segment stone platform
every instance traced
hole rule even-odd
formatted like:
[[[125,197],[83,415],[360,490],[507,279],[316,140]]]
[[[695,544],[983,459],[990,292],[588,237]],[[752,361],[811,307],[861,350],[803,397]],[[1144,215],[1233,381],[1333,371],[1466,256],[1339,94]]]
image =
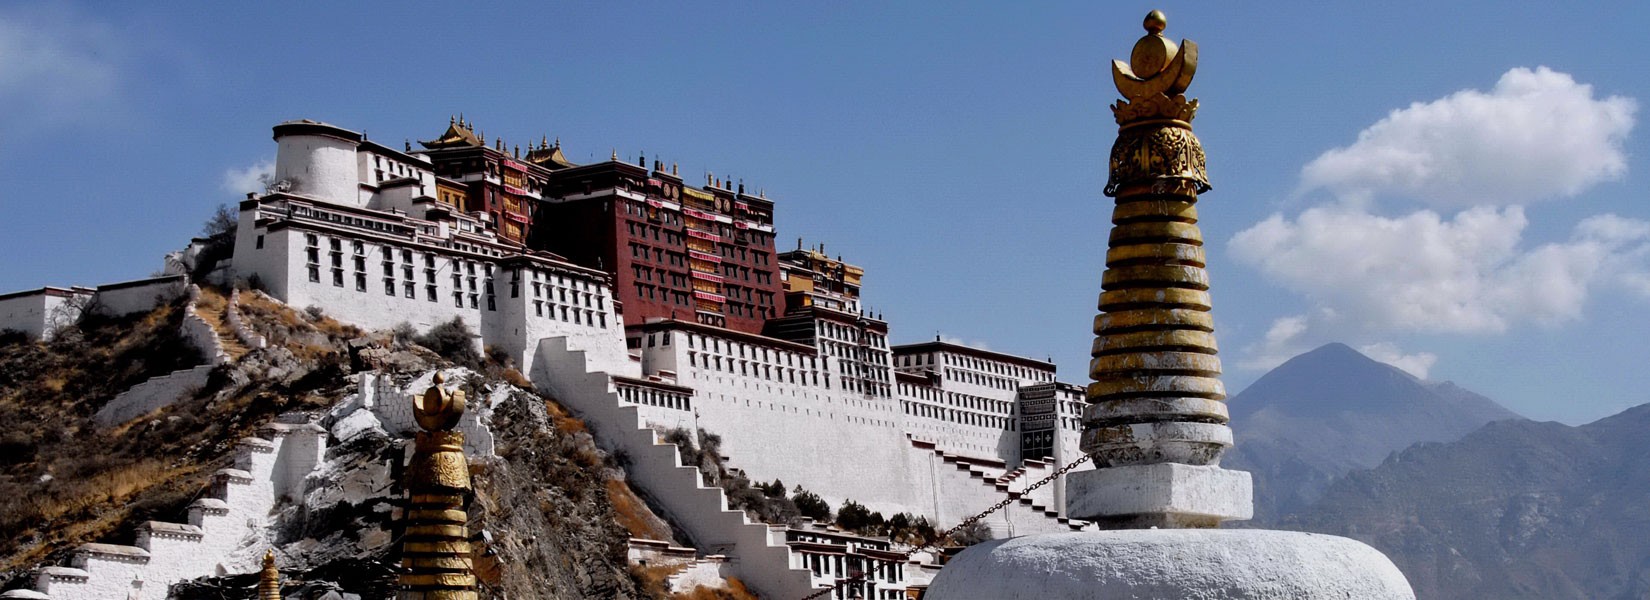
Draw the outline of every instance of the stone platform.
[[[1403,574],[1379,551],[1355,540],[1333,536],[1286,531],[1199,529],[1145,529],[1049,534],[990,541],[972,547],[949,562],[929,588],[929,600],[1018,600],[1135,599],[1219,600],[1281,599],[1302,600],[1413,600],[1415,596]]]

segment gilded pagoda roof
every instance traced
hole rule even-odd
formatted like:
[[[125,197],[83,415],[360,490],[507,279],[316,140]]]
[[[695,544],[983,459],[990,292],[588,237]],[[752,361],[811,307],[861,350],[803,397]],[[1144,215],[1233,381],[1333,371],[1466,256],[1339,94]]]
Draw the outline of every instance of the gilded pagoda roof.
[[[531,149],[526,158],[531,163],[548,168],[555,169],[578,166],[566,158],[563,153],[558,139],[553,146],[543,142],[538,147]]]
[[[481,147],[486,145],[469,126],[469,124],[459,120],[450,120],[449,126],[445,132],[435,140],[418,142],[427,149],[437,149],[467,147]]]

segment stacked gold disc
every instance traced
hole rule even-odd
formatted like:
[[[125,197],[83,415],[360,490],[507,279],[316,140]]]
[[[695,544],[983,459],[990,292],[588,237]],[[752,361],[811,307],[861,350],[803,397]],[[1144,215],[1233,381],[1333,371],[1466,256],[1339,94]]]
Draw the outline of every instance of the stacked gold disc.
[[[1221,452],[1231,444],[1213,329],[1205,256],[1196,207],[1199,193],[1209,189],[1201,146],[1190,128],[1198,103],[1181,95],[1196,69],[1196,45],[1186,40],[1179,47],[1160,34],[1167,23],[1156,10],[1146,20],[1147,35],[1136,44],[1129,64],[1114,62],[1114,79],[1126,99],[1112,108],[1121,128],[1111,155],[1106,193],[1116,199],[1095,329],[1082,448],[1101,467],[1171,462],[1192,465],[1217,465]]]
[[[476,600],[478,596],[472,562],[465,505],[471,486],[462,432],[452,430],[458,423],[465,407],[464,392],[446,392],[439,387],[443,380],[437,375],[428,391],[414,403],[415,418],[425,430],[417,434],[413,459],[407,471],[408,502],[402,548],[403,571],[400,578],[399,600]]]
[[[262,568],[257,589],[259,600],[282,600],[279,573],[272,550],[267,550],[262,562]]]

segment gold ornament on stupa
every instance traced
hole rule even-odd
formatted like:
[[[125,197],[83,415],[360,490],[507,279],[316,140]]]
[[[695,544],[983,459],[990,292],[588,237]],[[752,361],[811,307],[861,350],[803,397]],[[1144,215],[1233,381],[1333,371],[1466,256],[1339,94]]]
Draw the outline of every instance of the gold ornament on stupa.
[[[1174,464],[1214,468],[1232,441],[1213,329],[1203,238],[1197,224],[1197,195],[1210,189],[1203,150],[1191,127],[1199,103],[1184,96],[1197,69],[1198,46],[1188,39],[1176,44],[1162,34],[1168,23],[1160,11],[1152,11],[1145,19],[1146,34],[1135,44],[1129,62],[1113,61],[1112,77],[1123,98],[1111,107],[1120,129],[1110,155],[1106,194],[1115,198],[1093,346],[1081,448],[1100,468]],[[1132,507],[1094,508],[1077,518],[1092,518],[1109,527],[1201,527],[1217,525],[1221,518],[1178,513],[1169,501],[1160,515],[1141,508],[1153,502],[1143,501]]]
[[[449,392],[441,388],[444,378],[436,374],[428,391],[413,400],[415,421],[425,430],[416,434],[414,455],[406,473],[408,500],[402,549],[402,569],[398,599],[403,600],[474,600],[478,598],[473,570],[465,504],[471,485],[462,432],[454,431],[464,412],[466,403],[464,391]]]
[[[275,557],[272,550],[267,550],[262,560],[262,568],[257,589],[257,597],[261,600],[281,600],[281,585],[279,575],[279,571],[276,566]]]

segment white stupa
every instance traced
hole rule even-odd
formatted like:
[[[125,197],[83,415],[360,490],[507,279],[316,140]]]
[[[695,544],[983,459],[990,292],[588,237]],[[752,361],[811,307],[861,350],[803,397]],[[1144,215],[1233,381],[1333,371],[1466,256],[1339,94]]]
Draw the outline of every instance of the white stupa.
[[[1124,99],[1111,107],[1121,128],[1110,157],[1106,195],[1116,198],[1096,321],[1082,447],[1098,468],[1068,476],[1067,514],[1097,523],[1098,530],[997,540],[974,546],[950,561],[928,589],[932,600],[1197,599],[1336,599],[1413,600],[1414,594],[1401,572],[1380,551],[1348,538],[1295,532],[1217,528],[1221,522],[1252,517],[1252,487],[1249,473],[1220,468],[1218,459],[1233,444],[1213,332],[1205,254],[1195,207],[1199,194],[1210,190],[1202,147],[1190,128],[1199,103],[1184,96],[1197,67],[1197,45],[1185,39],[1178,46],[1162,35],[1167,20],[1155,10],[1145,20],[1146,35],[1136,43],[1129,62],[1113,61],[1113,78]]]

